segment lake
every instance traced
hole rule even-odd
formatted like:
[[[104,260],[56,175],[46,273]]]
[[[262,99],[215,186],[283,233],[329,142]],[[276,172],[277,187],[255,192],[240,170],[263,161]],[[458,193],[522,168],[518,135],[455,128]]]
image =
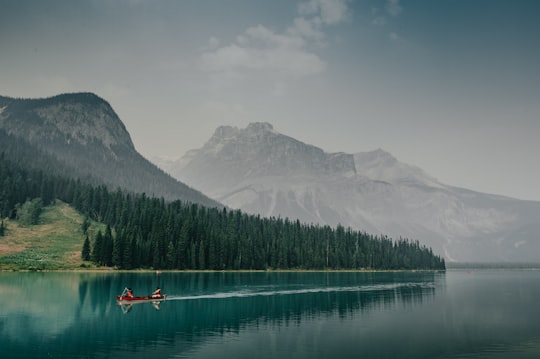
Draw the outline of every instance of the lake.
[[[450,270],[445,273],[421,272],[350,272],[160,273],[0,273],[0,355],[3,359],[14,358],[310,358],[540,358],[540,270],[486,270]],[[142,303],[130,307],[117,305],[115,298],[127,286],[133,288],[136,295],[147,295],[158,285],[169,298],[160,304]]]

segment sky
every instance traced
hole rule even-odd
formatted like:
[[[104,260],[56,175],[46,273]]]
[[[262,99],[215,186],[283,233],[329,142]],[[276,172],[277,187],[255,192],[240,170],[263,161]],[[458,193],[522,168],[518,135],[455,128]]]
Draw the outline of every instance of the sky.
[[[271,0],[77,0],[0,0],[0,95],[25,98],[46,97],[69,92],[93,92],[109,102],[125,124],[138,151],[150,159],[156,157],[180,158],[187,150],[202,147],[220,125],[244,127],[251,122],[269,122],[279,132],[331,152],[356,153],[382,148],[403,162],[420,167],[430,175],[449,185],[528,200],[540,200],[540,1],[507,0]]]

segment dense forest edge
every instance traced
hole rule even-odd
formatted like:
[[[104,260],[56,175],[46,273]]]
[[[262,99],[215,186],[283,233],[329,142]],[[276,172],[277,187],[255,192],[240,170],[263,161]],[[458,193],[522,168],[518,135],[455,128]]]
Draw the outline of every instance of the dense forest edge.
[[[81,225],[84,241],[80,243],[80,254],[83,260],[96,266],[111,267],[121,269],[230,270],[266,270],[270,269],[329,270],[365,269],[370,270],[445,270],[445,260],[418,242],[405,239],[393,240],[385,236],[376,236],[340,226],[335,228],[302,223],[284,218],[264,218],[225,208],[211,208],[178,200],[170,201],[141,194],[134,194],[120,189],[113,191],[102,185],[91,184],[80,180],[46,173],[42,170],[27,168],[11,161],[2,153],[0,159],[0,237],[10,235],[5,218],[30,227],[38,222],[42,209],[58,201],[68,204],[85,217]],[[92,223],[98,223],[97,230],[89,231]]]

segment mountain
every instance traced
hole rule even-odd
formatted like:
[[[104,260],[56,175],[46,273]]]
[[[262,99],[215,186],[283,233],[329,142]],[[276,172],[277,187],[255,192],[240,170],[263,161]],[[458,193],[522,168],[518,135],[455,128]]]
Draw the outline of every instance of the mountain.
[[[371,233],[418,240],[452,261],[537,261],[540,253],[540,202],[526,201],[472,191],[443,184],[417,167],[402,163],[389,153],[380,149],[369,152],[352,154],[327,152],[277,132],[269,123],[253,123],[242,129],[226,126],[220,127],[202,148],[189,151],[180,159],[168,165],[167,170],[178,179],[193,186],[225,205],[263,216],[287,217],[309,223],[334,226],[339,224]]]
[[[118,187],[131,191],[164,198],[168,200],[180,199],[213,207],[222,205],[168,175],[147,160],[137,152],[126,128],[108,102],[92,93],[75,93],[60,95],[43,99],[17,99],[6,97],[0,97],[0,153],[12,158],[31,167],[59,174],[71,176],[95,183],[104,183],[114,190]]]

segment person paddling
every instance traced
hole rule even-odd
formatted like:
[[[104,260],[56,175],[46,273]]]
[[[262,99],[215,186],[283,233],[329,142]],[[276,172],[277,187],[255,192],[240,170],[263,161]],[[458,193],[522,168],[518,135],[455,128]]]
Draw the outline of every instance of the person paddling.
[[[152,294],[152,298],[160,298],[162,297],[161,290],[159,287],[156,287],[156,289]]]

